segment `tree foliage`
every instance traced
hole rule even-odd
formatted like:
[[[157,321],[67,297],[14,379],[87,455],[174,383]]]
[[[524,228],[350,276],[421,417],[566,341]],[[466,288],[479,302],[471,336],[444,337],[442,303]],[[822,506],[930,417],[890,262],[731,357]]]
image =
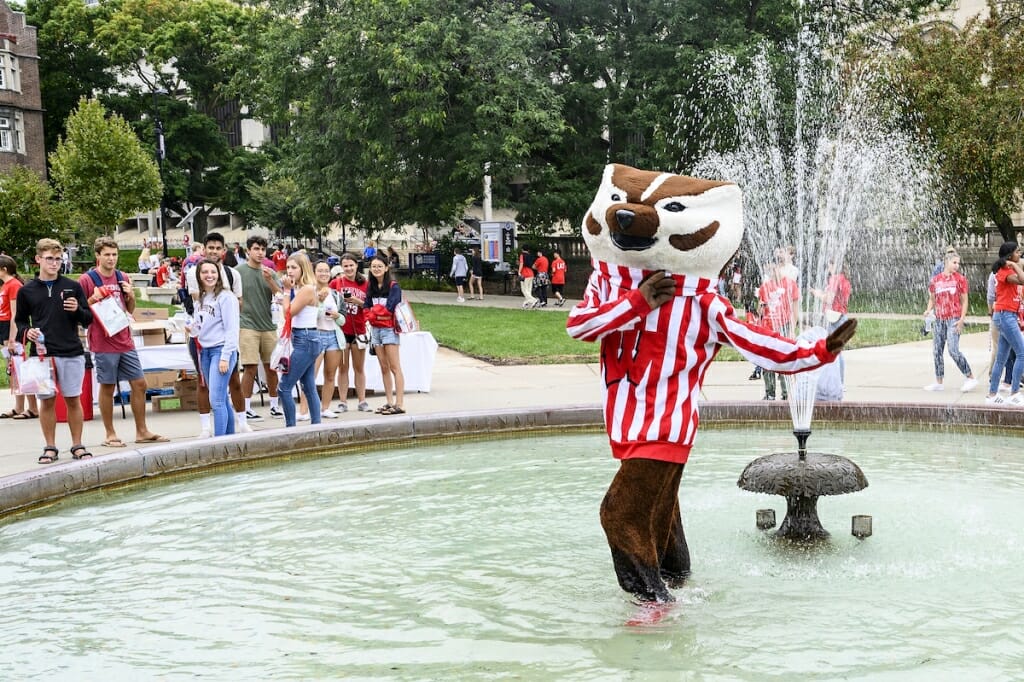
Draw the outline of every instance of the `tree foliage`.
[[[908,34],[901,43],[906,53],[897,60],[897,70],[903,73],[908,108],[919,116],[922,132],[934,139],[941,153],[943,174],[960,195],[953,199],[968,208],[972,215],[993,221],[1007,241],[1016,238],[1010,213],[1024,200],[1024,106],[1020,93],[1024,90],[1024,24],[1019,17],[1008,21],[993,2],[988,17],[971,20],[961,32],[948,26],[936,25],[926,32]]]
[[[144,149],[128,124],[117,114],[107,117],[105,108],[96,100],[83,99],[67,121],[67,136],[59,140],[57,148],[50,156],[53,179],[63,199],[84,221],[90,236],[108,232],[134,213],[150,209],[159,202],[162,189],[157,166],[148,151]]]
[[[67,233],[69,225],[68,216],[61,206],[53,202],[52,187],[34,171],[22,166],[16,167],[0,175],[0,242],[10,254],[21,254],[31,251],[36,241],[44,237],[61,238]]]

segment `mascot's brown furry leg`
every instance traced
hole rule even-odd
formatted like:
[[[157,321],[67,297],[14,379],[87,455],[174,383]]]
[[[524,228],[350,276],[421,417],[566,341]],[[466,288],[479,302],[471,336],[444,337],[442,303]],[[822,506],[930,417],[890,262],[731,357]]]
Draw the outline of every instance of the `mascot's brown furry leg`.
[[[663,579],[663,572],[673,585],[679,585],[689,571],[689,558],[678,507],[678,489],[684,465],[646,459],[624,459],[601,505],[601,522],[607,538],[619,584],[626,591],[645,601],[669,602],[674,600]]]

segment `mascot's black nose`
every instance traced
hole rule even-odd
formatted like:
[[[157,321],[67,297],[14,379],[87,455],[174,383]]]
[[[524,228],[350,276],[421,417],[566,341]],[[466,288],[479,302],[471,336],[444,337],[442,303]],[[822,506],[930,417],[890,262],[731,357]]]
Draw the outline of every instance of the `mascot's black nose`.
[[[620,209],[615,212],[616,219],[621,229],[625,230],[629,228],[633,221],[636,215],[632,210]]]

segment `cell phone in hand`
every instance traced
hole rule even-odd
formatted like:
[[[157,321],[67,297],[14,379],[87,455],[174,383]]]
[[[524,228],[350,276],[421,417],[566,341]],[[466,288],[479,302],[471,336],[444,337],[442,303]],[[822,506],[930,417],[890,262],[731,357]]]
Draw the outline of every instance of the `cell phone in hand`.
[[[65,289],[60,292],[62,301],[66,301],[69,298],[74,298],[74,292],[70,290]]]

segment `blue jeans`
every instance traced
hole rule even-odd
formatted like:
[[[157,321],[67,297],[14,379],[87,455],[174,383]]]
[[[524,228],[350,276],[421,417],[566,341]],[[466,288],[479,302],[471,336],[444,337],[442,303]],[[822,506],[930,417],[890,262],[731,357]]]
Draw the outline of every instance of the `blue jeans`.
[[[959,349],[960,334],[955,330],[960,318],[951,318],[947,319],[936,319],[932,325],[933,341],[933,350],[936,379],[944,379],[944,364],[943,355],[944,347],[948,347],[949,354],[960,371],[966,377],[971,375],[972,371],[966,359]]]
[[[1024,374],[1024,336],[1019,329],[1017,312],[1008,311],[998,311],[993,314],[993,323],[1000,332],[996,360],[992,367],[989,390],[989,394],[995,394],[998,390],[1001,373],[1011,349],[1016,353],[1016,358],[1011,379],[1011,393],[1015,393],[1019,390],[1022,372]]]
[[[317,391],[315,363],[321,352],[319,333],[316,329],[294,329],[292,333],[292,344],[293,348],[288,373],[281,376],[278,392],[285,417],[286,428],[296,426],[296,407],[292,393],[296,384],[301,382],[302,390],[309,404],[309,410],[312,425],[321,423],[321,402]]]
[[[234,370],[238,353],[234,351],[228,361],[228,371],[224,373],[219,372],[219,363],[223,346],[203,347],[200,354],[200,366],[208,387],[210,403],[214,421],[214,436],[235,434],[235,421],[233,409],[228,400],[228,387],[230,376],[230,372]]]

